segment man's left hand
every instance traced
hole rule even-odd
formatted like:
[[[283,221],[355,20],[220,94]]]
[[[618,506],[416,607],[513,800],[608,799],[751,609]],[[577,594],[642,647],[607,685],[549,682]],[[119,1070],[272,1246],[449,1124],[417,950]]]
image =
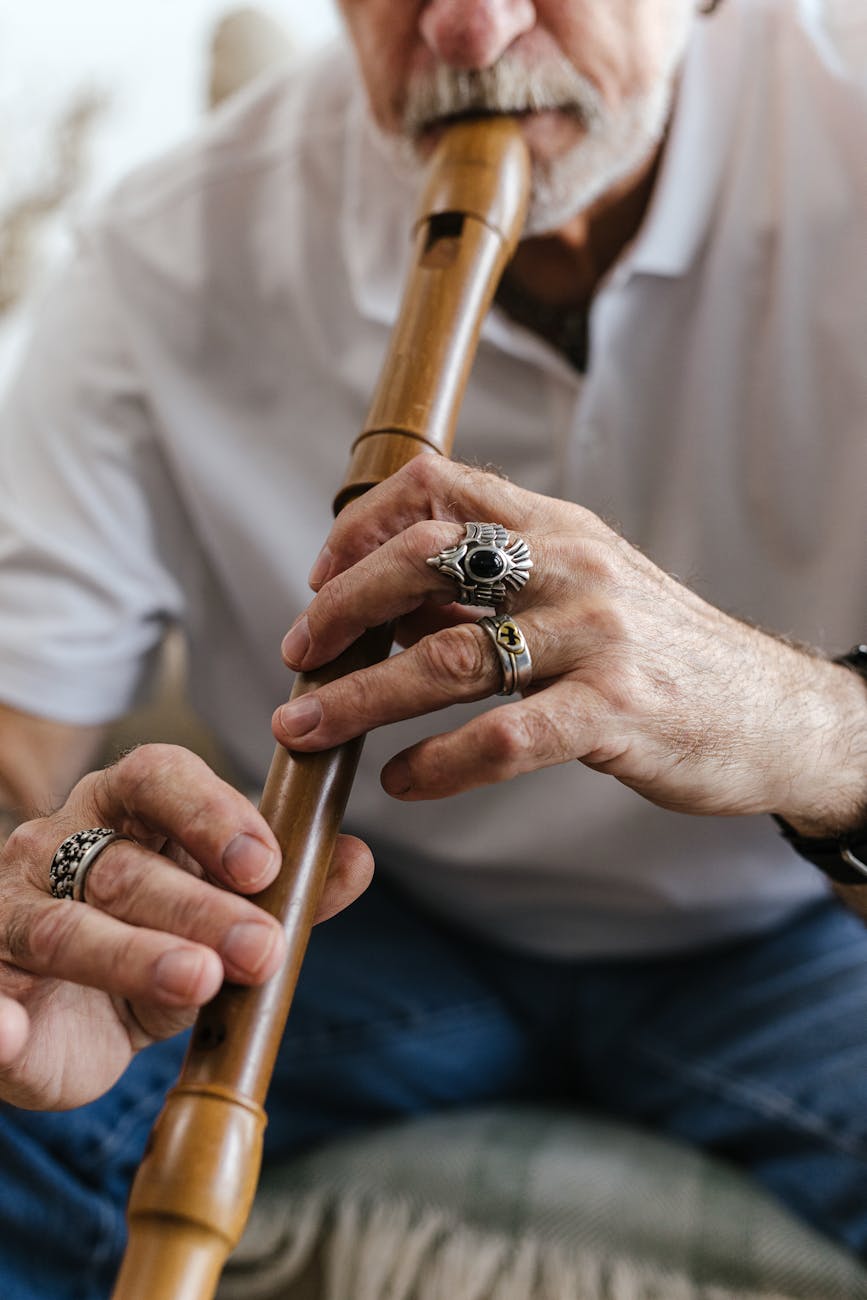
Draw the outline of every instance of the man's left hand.
[[[587,509],[520,489],[494,475],[431,456],[422,456],[340,513],[310,580],[317,594],[284,641],[284,660],[294,669],[312,670],[333,659],[366,629],[395,619],[403,653],[334,682],[276,711],[273,726],[277,740],[295,750],[320,750],[384,724],[490,696],[501,688],[502,671],[494,644],[466,607],[454,605],[455,582],[426,561],[464,536],[463,521],[498,522],[530,545],[534,565],[528,581],[509,603],[532,653],[533,683],[522,698],[474,717],[460,728],[425,739],[392,759],[381,774],[385,791],[403,800],[441,798],[573,758],[615,777],[661,807],[687,812],[722,815],[777,811],[807,834],[827,834],[857,823],[867,802],[867,756],[858,740],[867,722],[867,695],[856,676],[815,653],[792,646],[713,607],[659,568]]]

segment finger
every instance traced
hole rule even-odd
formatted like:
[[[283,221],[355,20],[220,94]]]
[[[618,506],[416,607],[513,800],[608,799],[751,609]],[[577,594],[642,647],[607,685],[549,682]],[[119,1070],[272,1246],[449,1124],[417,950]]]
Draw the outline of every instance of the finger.
[[[390,540],[345,572],[337,575],[321,589],[284,639],[282,650],[286,664],[296,670],[311,670],[333,660],[368,628],[378,627],[418,610],[427,602],[454,607],[456,580],[429,564],[429,559],[464,539],[464,529],[456,525],[426,521],[416,524]],[[559,594],[564,570],[569,566],[553,539],[541,539],[534,534],[530,543],[539,572],[547,575],[544,585],[537,580],[528,594],[522,591],[513,594],[509,607],[515,611],[546,602],[549,585]],[[574,573],[567,576],[574,584]]]
[[[128,925],[89,906],[68,901],[38,897],[11,908],[3,935],[0,957],[29,972],[96,988],[131,1001],[147,1002],[169,1008],[199,1007],[216,994],[223,980],[223,965],[215,951],[172,935]]]
[[[102,773],[87,775],[75,788],[64,810],[63,819],[73,821],[72,829],[90,825],[108,825],[158,850],[166,840],[175,841],[213,878],[232,889],[249,894],[260,891],[275,878],[280,865],[280,854],[276,839],[265,821],[245,797],[219,778],[199,757],[175,745],[142,745]]]
[[[333,659],[369,628],[391,622],[427,601],[443,604],[453,603],[456,592],[454,580],[428,564],[427,559],[447,547],[454,547],[464,535],[464,526],[427,520],[413,525],[358,561],[350,570],[337,575],[322,588],[284,638],[282,649],[284,661],[296,671],[316,667]]]
[[[29,1030],[29,1020],[26,1012],[22,1006],[12,999],[0,994],[0,1070],[11,1065],[24,1049]]]
[[[463,624],[428,637],[395,656],[294,699],[277,710],[272,719],[273,735],[285,747],[311,751],[330,747],[385,724],[439,710],[451,704],[487,698],[499,688],[503,674],[494,647],[486,632],[475,624]]]
[[[477,701],[495,694],[503,686],[503,667],[490,635],[475,621],[446,628],[382,662],[337,679],[282,705],[272,717],[272,730],[276,740],[287,748],[310,751],[329,748],[383,725],[430,713],[454,704]],[[544,631],[544,615],[522,617],[520,625],[532,653],[534,678],[542,682],[572,668],[581,650],[582,627],[571,630],[568,636]]]
[[[101,853],[88,874],[85,896],[87,904],[130,925],[177,935],[208,947],[219,953],[227,979],[241,983],[259,982],[275,972],[285,953],[284,933],[278,922],[251,902],[177,868],[162,857],[129,842],[115,842]]]
[[[572,681],[562,681],[539,691],[523,700],[507,704],[479,716],[458,729],[425,740],[396,756],[384,767],[381,778],[384,790],[394,797],[408,800],[445,798],[482,786],[512,779],[521,774],[575,759],[603,762],[599,740],[606,710],[602,699],[594,690]]]
[[[328,879],[314,921],[314,925],[327,920],[351,904],[366,890],[372,879],[374,868],[373,856],[366,844],[352,836],[340,835],[337,841]]]
[[[519,488],[494,474],[435,456],[421,455],[340,512],[310,575],[310,584],[315,590],[413,524],[423,520],[440,520],[464,522],[468,520],[495,521],[510,529],[519,529],[531,518],[543,528],[552,510],[547,499]]]

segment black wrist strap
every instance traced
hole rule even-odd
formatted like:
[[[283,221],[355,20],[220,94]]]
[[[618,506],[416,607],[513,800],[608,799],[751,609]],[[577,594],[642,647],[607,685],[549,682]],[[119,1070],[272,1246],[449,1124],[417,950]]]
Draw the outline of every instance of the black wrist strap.
[[[838,838],[816,838],[800,836],[785,820],[774,814],[774,819],[784,837],[798,854],[820,869],[831,879],[840,884],[867,886],[867,830]]]
[[[774,815],[774,819],[784,837],[798,854],[819,868],[838,884],[867,886],[867,826],[857,831],[835,838],[814,838],[801,836],[781,817]],[[834,662],[851,668],[867,678],[867,645],[861,644],[845,655],[838,657]]]

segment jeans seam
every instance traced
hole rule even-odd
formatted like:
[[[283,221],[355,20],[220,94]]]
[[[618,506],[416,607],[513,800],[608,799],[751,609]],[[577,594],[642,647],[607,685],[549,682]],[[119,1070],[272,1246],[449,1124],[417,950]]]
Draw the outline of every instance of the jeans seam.
[[[452,1020],[469,1020],[482,1009],[493,1009],[501,1016],[512,1016],[496,999],[487,998],[443,1008],[433,1012],[409,1012],[373,1021],[368,1020],[351,1026],[344,1026],[331,1030],[318,1029],[312,1034],[285,1035],[281,1047],[304,1045],[308,1049],[320,1050],[326,1046],[330,1049],[336,1046],[343,1048],[354,1040],[359,1041],[371,1036],[403,1031],[409,1028],[427,1027]]]
[[[660,1066],[672,1076],[680,1075],[726,1101],[733,1102],[754,1110],[766,1117],[789,1121],[794,1128],[820,1138],[842,1154],[864,1161],[867,1157],[867,1146],[857,1138],[850,1140],[832,1130],[821,1115],[802,1107],[786,1094],[746,1083],[708,1065],[685,1060],[659,1047],[645,1043],[635,1046],[637,1054]]]
[[[153,1113],[155,1105],[166,1096],[167,1086],[163,1084],[140,1095],[134,1105],[124,1111],[123,1121],[111,1129],[107,1135],[95,1147],[86,1161],[82,1161],[79,1167],[82,1171],[94,1169],[128,1140],[128,1133],[142,1113]]]
[[[118,1218],[115,1207],[111,1207],[102,1202],[99,1205],[99,1225],[94,1237],[94,1246],[88,1262],[87,1277],[89,1288],[92,1284],[92,1293],[94,1297],[102,1294],[101,1275],[107,1263],[122,1251],[126,1235],[124,1214],[120,1214],[120,1231],[118,1231]]]

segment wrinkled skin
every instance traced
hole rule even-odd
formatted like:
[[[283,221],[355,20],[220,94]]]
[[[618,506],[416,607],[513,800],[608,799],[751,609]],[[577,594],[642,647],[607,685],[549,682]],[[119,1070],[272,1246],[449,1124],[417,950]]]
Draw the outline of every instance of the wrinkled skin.
[[[405,652],[322,688],[274,714],[275,737],[292,748],[316,750],[394,720],[430,713],[454,702],[485,698],[499,689],[503,677],[495,649],[470,612],[454,605],[455,583],[425,561],[463,536],[462,520],[496,520],[529,543],[535,563],[529,580],[510,603],[533,655],[533,685],[525,698],[480,715],[458,729],[423,741],[390,760],[382,775],[385,791],[402,800],[441,798],[574,758],[614,777],[662,807],[690,813],[725,815],[777,812],[816,835],[858,820],[867,799],[867,757],[860,727],[867,701],[861,680],[845,669],[731,618],[669,576],[591,513],[579,506],[526,492],[496,476],[430,456],[422,456],[341,513],[310,580],[318,593],[284,641],[284,658],[293,668],[310,670],[331,659],[366,629],[397,618]]]
[[[185,1028],[226,979],[243,984],[261,984],[277,971],[286,945],[279,924],[246,898],[270,884],[279,868],[279,851],[272,832],[246,798],[219,779],[195,756],[171,745],[143,746],[106,771],[83,777],[58,813],[27,822],[10,836],[0,856],[3,925],[0,931],[0,1096],[18,1106],[60,1110],[98,1098],[120,1076],[136,1050]],[[129,835],[137,842],[115,841],[99,855],[87,879],[87,904],[49,897],[46,871],[56,848],[73,830],[104,825]],[[369,853],[359,842],[342,837],[317,920],[326,918],[363,890],[373,869]]]

